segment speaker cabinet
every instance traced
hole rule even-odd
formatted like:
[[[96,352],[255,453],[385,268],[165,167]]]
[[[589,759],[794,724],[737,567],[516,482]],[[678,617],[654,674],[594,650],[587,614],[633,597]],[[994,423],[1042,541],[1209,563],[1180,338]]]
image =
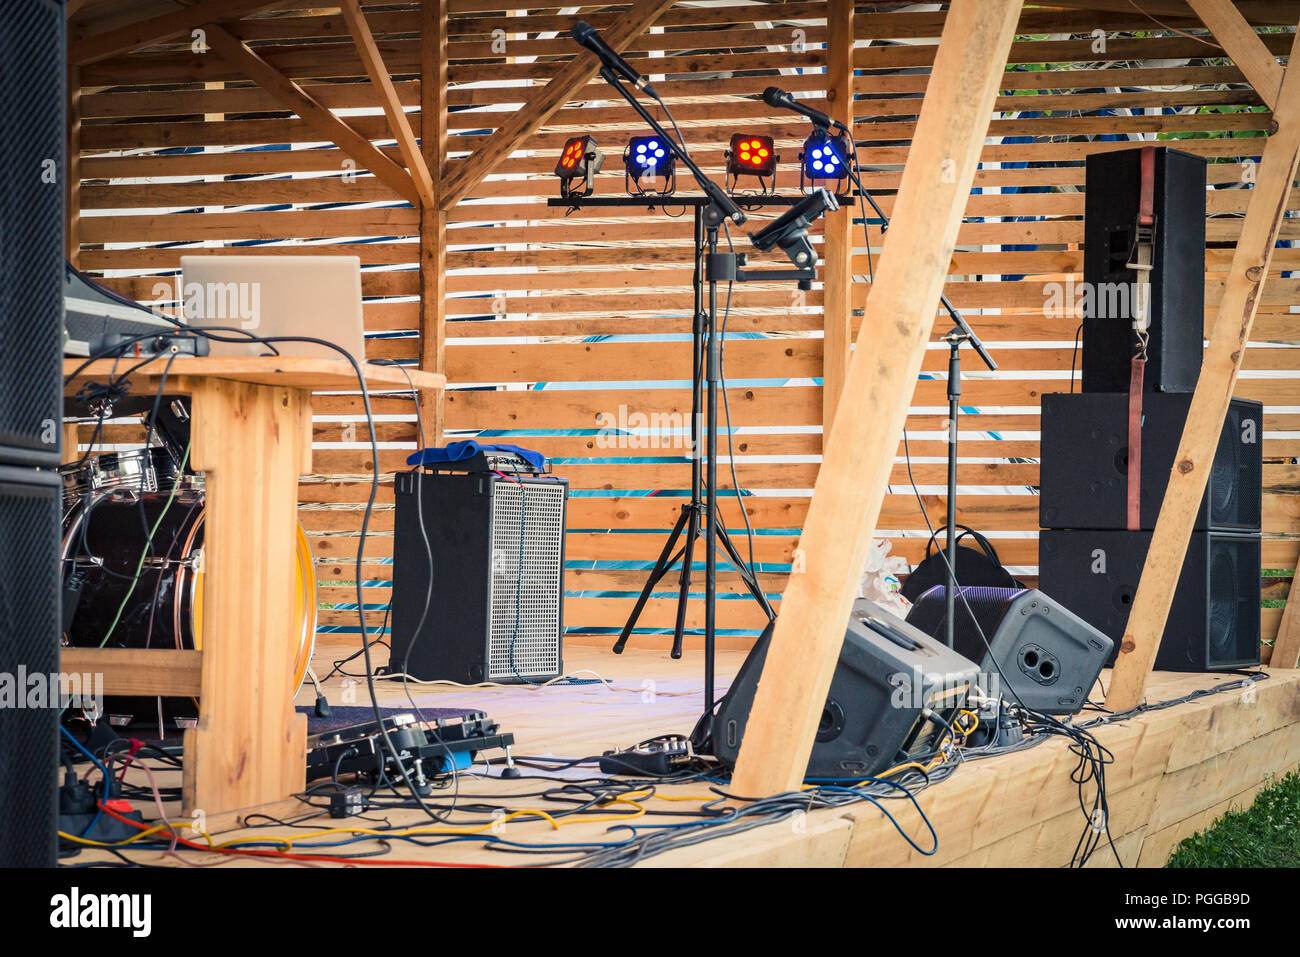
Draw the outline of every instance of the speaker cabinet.
[[[866,600],[858,600],[854,606],[806,772],[809,779],[848,779],[866,777],[910,760],[928,760],[947,734],[945,725],[923,716],[922,709],[932,710],[950,726],[978,677],[976,665],[913,626]],[[775,623],[771,623],[756,642],[719,707],[713,726],[712,741],[714,755],[726,764],[735,764]]]
[[[1164,147],[1155,147],[1154,200],[1155,221],[1153,267],[1150,276],[1150,338],[1144,383],[1147,391],[1192,392],[1198,379],[1203,348],[1206,193],[1206,162],[1203,158]],[[1127,392],[1136,336],[1132,329],[1134,271],[1127,268],[1134,250],[1141,189],[1141,148],[1089,154],[1086,164],[1084,280],[1085,292],[1082,337],[1082,389],[1086,392]]]
[[[64,5],[53,0],[6,0],[0,6],[0,154],[0,332],[0,464],[56,467],[60,462],[61,382],[64,247],[66,78]]]
[[[1193,672],[1239,669],[1259,665],[1261,548],[1259,535],[1200,531],[1192,535],[1155,664],[1155,670]],[[1040,533],[1039,586],[1117,644],[1121,641],[1151,540],[1150,531],[1082,530],[1045,530]]]
[[[8,691],[0,689],[0,809],[0,866],[51,867],[55,864],[57,821],[58,716],[57,683],[43,682],[44,698],[34,698],[29,678],[54,675],[59,671],[60,619],[60,573],[59,558],[61,483],[56,472],[0,466],[0,671]]]
[[[954,649],[965,657],[978,662],[987,682],[997,675],[1003,697],[1040,712],[1072,715],[1081,710],[1112,649],[1113,641],[1041,591],[1028,589],[967,587],[958,591],[966,599],[955,602]],[[910,609],[907,621],[938,640],[946,640],[946,587],[941,585],[927,590]]]
[[[1126,393],[1044,394],[1041,421],[1040,525],[1047,528],[1120,529],[1126,528],[1128,445],[1128,397]],[[1232,400],[1217,449],[1206,492],[1197,515],[1196,529],[1259,531],[1261,524],[1263,406],[1258,401]],[[1143,529],[1154,529],[1191,402],[1191,394],[1152,394],[1143,398],[1140,506],[1140,521]]]
[[[406,669],[417,679],[507,683],[544,681],[562,675],[562,615],[566,480],[550,477],[504,478],[494,474],[425,473],[401,472],[395,478],[396,501],[390,669]]]

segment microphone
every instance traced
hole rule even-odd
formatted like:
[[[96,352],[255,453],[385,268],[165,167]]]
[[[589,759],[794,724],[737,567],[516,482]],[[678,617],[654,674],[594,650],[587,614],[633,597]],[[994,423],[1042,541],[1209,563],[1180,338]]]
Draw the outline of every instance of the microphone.
[[[764,92],[762,98],[765,103],[774,108],[785,109],[802,115],[813,121],[817,125],[828,128],[833,126],[851,135],[851,131],[843,124],[833,119],[827,114],[806,105],[800,101],[796,100],[788,93],[775,86],[770,86]]]
[[[599,58],[606,67],[620,74],[636,87],[655,99],[659,99],[658,94],[645,78],[640,74],[619,54],[609,47],[595,29],[584,21],[579,21],[572,29],[571,34],[574,40]]]

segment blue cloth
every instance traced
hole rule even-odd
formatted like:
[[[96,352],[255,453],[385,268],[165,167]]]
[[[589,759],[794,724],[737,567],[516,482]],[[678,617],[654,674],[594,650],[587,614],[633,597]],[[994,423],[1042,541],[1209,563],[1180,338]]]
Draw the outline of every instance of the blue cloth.
[[[411,454],[406,461],[409,466],[454,463],[470,459],[480,451],[492,452],[496,451],[517,453],[537,469],[545,470],[546,457],[539,452],[509,444],[482,445],[472,440],[449,443],[446,447],[421,449]]]

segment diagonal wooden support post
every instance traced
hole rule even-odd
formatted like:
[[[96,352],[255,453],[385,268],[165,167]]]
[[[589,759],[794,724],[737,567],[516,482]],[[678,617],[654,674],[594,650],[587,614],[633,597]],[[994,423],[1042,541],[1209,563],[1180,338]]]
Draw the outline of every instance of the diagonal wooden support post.
[[[1127,711],[1140,704],[1163,634],[1189,542],[1250,335],[1262,288],[1266,280],[1300,156],[1300,70],[1287,68],[1278,97],[1279,108],[1274,114],[1277,130],[1266,143],[1197,384],[1118,655],[1106,703],[1111,711]],[[1292,63],[1300,52],[1300,31],[1291,50]]]
[[[420,206],[420,195],[409,173],[311,95],[296,82],[275,68],[239,38],[215,23],[204,26],[209,46],[220,56],[268,92],[326,139],[334,143],[345,153],[413,205]]]
[[[801,540],[805,570],[789,580],[747,724],[732,784],[734,793],[758,797],[799,788],[841,648],[860,574],[875,527],[937,309],[942,289],[1022,5],[1020,0],[954,0],[949,10],[894,208],[893,226],[887,234],[835,419],[824,445],[824,454]]]
[[[1189,4],[1268,107],[1275,110],[1278,105],[1278,93],[1283,77],[1283,69],[1242,14],[1230,0],[1188,0]]]
[[[1293,577],[1287,601],[1275,640],[1270,667],[1276,669],[1293,669],[1299,666],[1300,656],[1300,567]]]
[[[373,85],[379,94],[389,127],[397,141],[398,148],[409,171],[423,207],[432,207],[436,202],[432,180],[419,145],[366,19],[361,10],[359,0],[339,0],[341,10],[356,43],[358,52]]]
[[[449,209],[462,199],[557,111],[597,75],[600,64],[593,54],[578,49],[575,56],[561,67],[528,105],[511,116],[469,157],[459,162],[444,180],[440,201],[444,209]],[[656,21],[661,14],[673,5],[674,0],[637,0],[621,14],[613,27],[602,32],[603,39],[614,52],[621,52]]]
[[[852,314],[852,259],[854,244],[856,207],[850,203],[845,208],[827,215],[824,228],[823,373],[823,432],[829,432],[847,373],[853,333]],[[854,43],[855,0],[828,0],[827,21],[827,98],[831,118],[853,128],[854,69],[852,60]]]

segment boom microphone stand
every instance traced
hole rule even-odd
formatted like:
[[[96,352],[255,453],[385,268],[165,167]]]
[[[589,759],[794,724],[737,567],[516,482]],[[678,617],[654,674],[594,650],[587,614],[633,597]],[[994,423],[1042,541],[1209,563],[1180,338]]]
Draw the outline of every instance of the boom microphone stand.
[[[948,416],[947,461],[945,606],[946,640],[949,647],[955,647],[955,617],[957,544],[956,531],[957,463],[958,425],[960,412],[961,382],[961,345],[969,343],[990,371],[996,371],[997,365],[979,338],[945,295],[941,295],[941,303],[954,323],[953,328],[943,337],[950,350],[948,373],[947,397],[949,404]],[[852,174],[859,192],[872,207],[882,223],[882,235],[889,227],[889,219],[871,196],[862,186],[856,172]]]

